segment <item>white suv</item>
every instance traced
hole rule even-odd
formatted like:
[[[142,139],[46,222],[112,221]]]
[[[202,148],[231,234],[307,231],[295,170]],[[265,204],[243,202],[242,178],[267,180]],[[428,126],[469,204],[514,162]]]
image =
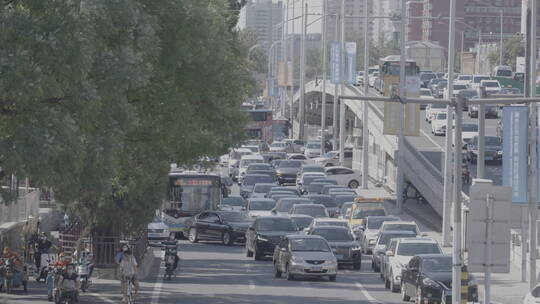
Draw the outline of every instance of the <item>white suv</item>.
[[[385,287],[390,289],[393,292],[399,292],[401,284],[402,271],[413,257],[420,254],[439,254],[443,253],[441,248],[436,240],[429,238],[400,238],[392,241],[385,255],[385,266],[384,273],[381,272],[385,283]]]

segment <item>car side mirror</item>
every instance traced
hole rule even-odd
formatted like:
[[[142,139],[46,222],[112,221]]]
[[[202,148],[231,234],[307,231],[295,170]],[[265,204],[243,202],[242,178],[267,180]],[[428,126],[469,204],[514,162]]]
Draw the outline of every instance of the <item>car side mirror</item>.
[[[386,251],[385,255],[390,257],[395,255],[394,254],[392,251],[391,251]]]

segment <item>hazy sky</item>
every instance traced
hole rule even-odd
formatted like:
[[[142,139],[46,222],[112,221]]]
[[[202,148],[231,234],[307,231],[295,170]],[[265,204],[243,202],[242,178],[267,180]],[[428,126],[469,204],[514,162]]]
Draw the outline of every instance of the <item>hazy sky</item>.
[[[321,15],[317,15],[315,16],[308,16],[308,24],[313,23],[313,24],[308,26],[308,33],[320,33],[322,25],[322,20],[315,21],[321,17]],[[304,0],[308,5],[308,14],[322,14],[322,0]],[[294,8],[294,16],[296,17],[301,16],[301,4],[302,0],[289,0],[289,14],[288,19],[292,19],[293,3],[295,1]],[[294,21],[295,33],[301,33],[301,18]],[[292,33],[292,25],[293,21],[290,21],[288,28],[289,33]],[[287,5],[287,0],[282,0],[285,6]],[[274,2],[279,2],[278,0],[274,0]]]

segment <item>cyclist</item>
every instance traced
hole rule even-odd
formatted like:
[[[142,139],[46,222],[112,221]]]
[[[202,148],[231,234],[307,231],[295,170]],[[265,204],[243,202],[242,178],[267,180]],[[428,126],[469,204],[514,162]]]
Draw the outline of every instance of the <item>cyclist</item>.
[[[139,283],[137,279],[137,269],[138,265],[136,260],[131,251],[130,246],[126,244],[122,246],[122,255],[119,260],[119,270],[121,281],[121,286],[123,297],[123,302],[127,304],[127,290],[129,281],[133,282],[134,288],[134,293],[136,297],[139,287]]]

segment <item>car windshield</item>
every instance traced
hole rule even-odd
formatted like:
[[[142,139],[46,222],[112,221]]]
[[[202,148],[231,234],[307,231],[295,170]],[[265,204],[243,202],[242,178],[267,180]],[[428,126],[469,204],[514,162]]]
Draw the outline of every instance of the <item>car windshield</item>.
[[[430,107],[430,109],[446,109],[447,106],[444,104],[432,104]]]
[[[488,80],[491,78],[487,76],[481,77],[483,76],[476,76],[478,77],[474,77],[473,80],[474,83],[479,83],[483,80]]]
[[[272,184],[266,184],[260,185],[262,184],[256,184],[254,188],[253,192],[258,193],[268,193],[273,186],[274,188],[274,185]]]
[[[303,167],[302,170],[303,173],[313,172],[316,173],[325,173],[325,168],[323,167],[310,166],[308,167]]]
[[[437,84],[437,88],[440,89],[446,88],[448,83],[447,81],[441,81]]]
[[[229,222],[242,222],[247,221],[250,219],[249,215],[245,212],[222,212],[224,213],[220,213],[220,215],[223,219],[224,221]]]
[[[337,203],[330,198],[325,198],[317,200],[316,199],[313,201],[317,204],[323,205],[325,207],[329,208],[333,208],[337,207]]]
[[[265,164],[252,164],[248,166],[248,171],[259,170],[267,170],[269,169],[269,165]]]
[[[387,218],[378,218],[374,217],[376,218],[368,218],[367,223],[367,228],[370,229],[379,229],[384,222],[386,221],[390,221],[393,219]]]
[[[330,252],[330,249],[328,245],[324,240],[316,238],[305,238],[301,239],[291,239],[291,249],[293,252],[296,251],[304,251],[325,252]]]
[[[421,80],[426,81],[424,80],[429,80],[437,77],[436,76],[435,74],[427,73],[426,74],[422,74],[421,76]]]
[[[463,124],[462,127],[462,131],[465,132],[478,132],[478,125],[474,124]]]
[[[294,210],[294,214],[301,214],[308,215],[314,217],[325,217],[328,215],[327,214],[324,207],[317,205],[313,205],[309,206],[296,206]]]
[[[437,120],[445,120],[447,117],[446,113],[438,113],[436,117]]]
[[[348,223],[345,221],[317,221],[317,226],[333,226],[349,228]]]
[[[384,230],[388,230],[405,231],[409,231],[415,233],[417,233],[417,226],[414,224],[393,223],[392,223],[388,224],[387,224],[384,226]]]
[[[413,236],[412,234],[410,235],[409,235],[402,233],[384,233],[379,236],[377,245],[378,244],[381,245],[388,245],[393,238],[395,238]]]
[[[329,228],[331,229],[323,228],[317,228],[312,231],[312,234],[321,236],[330,242],[347,242],[355,240],[347,229],[335,229]]]
[[[435,258],[423,258],[422,264],[422,268],[424,272],[451,272],[452,270],[452,257],[439,257]]]
[[[320,147],[320,144],[314,143],[310,143],[312,144],[307,144],[307,149],[320,149],[321,145]]]
[[[472,78],[472,76],[470,75],[461,75],[457,78],[460,80],[471,80]]]
[[[498,146],[500,145],[500,141],[498,137],[490,136],[486,136],[485,138],[485,142],[486,146]]]
[[[340,153],[335,151],[331,151],[327,153],[323,156],[327,158],[333,158],[335,157]]]
[[[276,147],[281,148],[286,146],[286,144],[282,142],[275,142],[271,144],[270,147]]]
[[[222,205],[235,206],[244,206],[245,204],[245,202],[243,198],[241,197],[225,197],[227,198],[223,198]]]
[[[458,84],[454,84],[453,89],[456,90],[462,90],[467,89],[467,86],[466,85]]]
[[[302,164],[302,162],[300,161],[283,161],[279,163],[279,168],[300,168]]]
[[[309,226],[313,220],[313,218],[311,217],[292,217],[292,219],[298,228],[303,229]]]
[[[256,175],[246,175],[245,179],[244,177],[243,185],[248,185],[248,186],[257,184],[258,183],[271,183],[273,182],[273,178],[271,176],[265,175],[260,175],[254,176]]]
[[[434,243],[401,243],[398,248],[397,255],[404,256],[413,256],[421,254],[432,254],[441,253],[440,249],[438,245]]]
[[[512,76],[512,71],[510,70],[497,70],[497,71],[496,75],[499,76]]]
[[[421,96],[432,96],[431,91],[427,90],[421,90],[420,93]]]
[[[278,206],[277,209],[278,212],[289,212],[293,205],[300,203],[296,201],[281,201]]]
[[[363,219],[367,217],[368,216],[382,216],[386,215],[384,209],[377,208],[375,209],[370,209],[356,208],[353,215],[353,219]]]
[[[484,81],[483,84],[483,86],[488,87],[499,87],[499,83],[494,81]]]
[[[251,201],[249,204],[249,210],[252,210],[257,211],[255,210],[264,211],[268,211],[272,210],[275,206],[275,202],[273,201]]]
[[[296,231],[297,229],[295,225],[292,221],[291,219],[285,218],[264,218],[259,221],[258,226],[258,230],[261,231]]]

